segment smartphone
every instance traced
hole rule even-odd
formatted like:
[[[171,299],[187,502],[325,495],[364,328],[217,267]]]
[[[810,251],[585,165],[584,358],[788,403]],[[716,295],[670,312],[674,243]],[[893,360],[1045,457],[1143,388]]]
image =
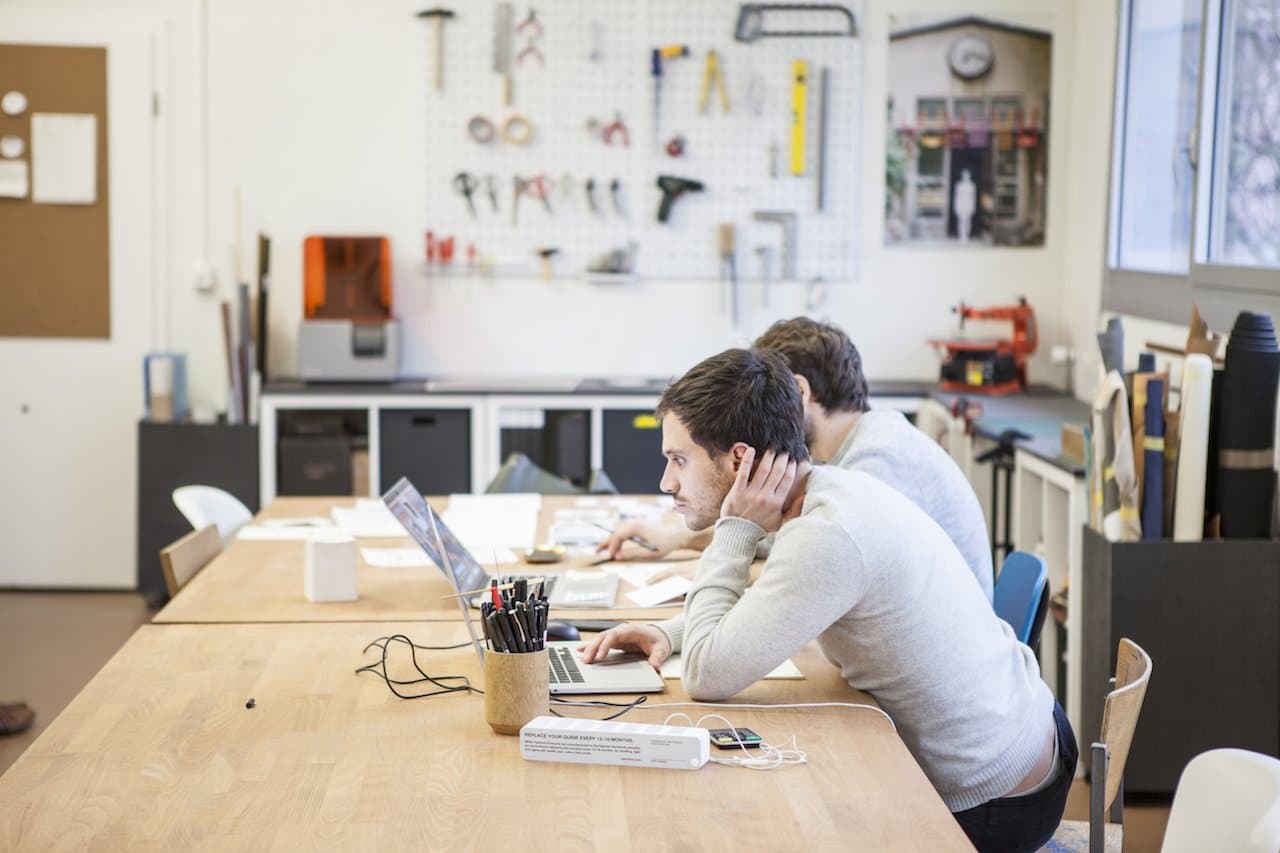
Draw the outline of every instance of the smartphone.
[[[762,738],[750,728],[742,727],[735,728],[718,728],[709,730],[710,743],[721,749],[737,749],[759,747],[762,742]]]

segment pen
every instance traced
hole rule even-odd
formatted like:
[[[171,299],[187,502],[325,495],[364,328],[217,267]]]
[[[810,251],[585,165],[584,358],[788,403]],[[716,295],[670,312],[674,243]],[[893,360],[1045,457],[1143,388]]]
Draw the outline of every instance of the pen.
[[[628,541],[633,542],[650,551],[659,551],[658,547],[636,535],[628,538]],[[612,528],[598,522],[593,522],[594,526],[611,534],[614,532]]]

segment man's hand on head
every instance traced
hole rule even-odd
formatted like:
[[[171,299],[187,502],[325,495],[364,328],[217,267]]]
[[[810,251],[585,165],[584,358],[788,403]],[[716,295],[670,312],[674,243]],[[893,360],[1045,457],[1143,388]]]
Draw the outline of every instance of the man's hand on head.
[[[777,532],[783,521],[783,510],[795,480],[798,466],[786,453],[778,454],[771,449],[765,451],[757,466],[755,449],[748,447],[740,461],[734,482],[722,504],[720,517],[738,517],[753,522],[769,533]]]

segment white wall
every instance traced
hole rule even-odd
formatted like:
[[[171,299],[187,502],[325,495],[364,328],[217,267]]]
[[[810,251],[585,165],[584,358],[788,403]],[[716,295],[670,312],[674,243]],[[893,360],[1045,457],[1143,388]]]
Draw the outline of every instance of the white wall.
[[[417,275],[423,212],[427,46],[411,0],[368,4],[347,0],[216,0],[205,9],[201,0],[43,0],[42,7],[145,9],[170,15],[171,183],[169,339],[155,342],[189,352],[193,398],[205,408],[221,407],[225,392],[217,301],[232,295],[233,187],[241,190],[245,237],[262,230],[273,236],[272,369],[278,375],[294,370],[293,334],[301,306],[301,240],[309,233],[386,233],[394,241],[397,309],[409,325],[408,370],[416,374],[578,374],[671,375],[725,346],[747,342],[774,319],[803,311],[805,298],[798,288],[775,293],[772,312],[760,311],[757,292],[748,288],[750,310],[738,330],[728,326],[714,282],[658,282],[608,289],[572,281],[451,281],[427,287]],[[855,337],[873,378],[935,378],[938,359],[923,341],[955,330],[949,307],[961,300],[977,305],[1002,304],[1025,294],[1038,311],[1043,344],[1031,367],[1034,380],[1059,382],[1063,372],[1047,363],[1049,346],[1070,341],[1084,356],[1077,373],[1086,378],[1098,321],[1115,9],[1107,0],[992,2],[956,10],[1031,22],[1054,32],[1047,246],[1010,250],[883,247],[882,206],[888,13],[949,13],[952,3],[870,1],[860,23],[866,58],[862,144],[861,253],[857,281],[833,283],[825,306],[814,313],[842,324]],[[209,199],[202,198],[201,20],[208,17]],[[213,294],[195,292],[192,271],[206,261],[216,268],[218,285]],[[245,268],[252,267],[253,242],[246,239]]]

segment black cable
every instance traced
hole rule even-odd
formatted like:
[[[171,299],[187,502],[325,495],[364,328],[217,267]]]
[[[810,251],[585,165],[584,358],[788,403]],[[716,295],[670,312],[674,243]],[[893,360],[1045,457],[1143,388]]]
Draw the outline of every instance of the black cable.
[[[594,718],[603,721],[609,721],[621,716],[647,701],[647,696],[642,695],[629,702],[611,702],[603,700],[574,701],[561,699],[557,697],[551,697],[552,703],[573,707],[607,707],[620,708],[621,710],[602,718]],[[553,707],[549,709],[552,714],[559,717],[565,717]]]
[[[416,649],[431,650],[444,650],[461,648],[471,644],[465,643],[452,646],[436,647],[415,645],[406,635],[399,634],[380,638],[368,644],[362,652],[366,652],[375,645],[381,649],[382,654],[379,661],[356,669],[354,673],[371,672],[383,680],[394,695],[403,699],[418,699],[447,693],[468,692],[483,694],[483,691],[470,685],[469,678],[461,675],[441,676],[431,676],[421,668],[416,659]],[[423,678],[408,680],[399,680],[391,679],[387,671],[387,660],[392,641],[402,642],[409,646],[414,667]],[[407,694],[399,692],[397,685],[402,686],[422,683],[429,682],[440,689],[418,694]],[[461,684],[453,685],[446,683],[461,681]]]

